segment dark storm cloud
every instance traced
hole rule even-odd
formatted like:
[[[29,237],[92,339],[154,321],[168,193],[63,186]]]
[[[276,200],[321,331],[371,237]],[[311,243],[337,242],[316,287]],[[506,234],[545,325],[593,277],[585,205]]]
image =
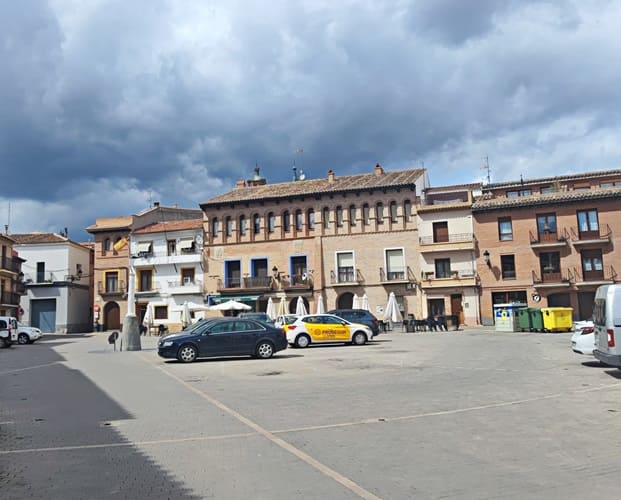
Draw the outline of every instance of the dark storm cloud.
[[[87,226],[98,216],[130,213],[145,207],[149,198],[191,207],[233,186],[236,179],[249,177],[256,161],[270,182],[290,180],[293,160],[310,177],[323,177],[330,168],[341,174],[370,171],[377,161],[389,169],[419,166],[424,161],[434,185],[482,179],[481,162],[489,156],[494,180],[618,166],[619,106],[617,87],[621,71],[615,61],[621,45],[616,34],[621,15],[617,3],[601,0],[566,2],[432,0],[340,3],[323,1],[205,2],[93,0],[30,1],[26,7],[7,1],[0,6],[0,67],[5,78],[0,80],[0,162],[4,187],[0,209],[12,200],[12,226],[21,231]]]

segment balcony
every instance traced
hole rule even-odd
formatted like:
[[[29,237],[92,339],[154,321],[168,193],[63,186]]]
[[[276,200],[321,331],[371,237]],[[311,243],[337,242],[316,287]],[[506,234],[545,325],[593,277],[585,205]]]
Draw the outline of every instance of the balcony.
[[[4,306],[15,306],[19,305],[20,301],[20,295],[17,293],[4,290],[0,292],[0,304]]]
[[[569,287],[574,278],[572,272],[568,269],[548,269],[544,268],[543,271],[539,272],[532,270],[532,277],[533,285],[539,288],[552,287]]]
[[[313,290],[313,280],[311,275],[306,273],[288,276],[288,274],[282,278],[282,288],[286,291],[292,291]]]
[[[20,273],[21,259],[14,259],[10,257],[4,256],[0,258],[0,270],[5,270],[14,273]]]
[[[144,288],[136,288],[135,293],[136,297],[146,297],[153,296],[158,294],[160,290],[160,286],[156,282],[152,282],[149,287],[145,286]]]
[[[599,285],[615,283],[617,281],[618,275],[613,266],[603,266],[602,270],[596,270],[586,271],[575,269],[573,271],[574,280],[577,286],[584,285]]]
[[[98,281],[98,294],[103,296],[104,295],[123,295],[127,292],[126,285],[124,281],[109,282],[109,283]]]
[[[416,283],[416,276],[408,265],[404,270],[398,270],[384,271],[384,269],[380,267],[379,269],[380,281],[383,285],[390,284]]]
[[[167,281],[167,291],[171,294],[202,294],[202,280],[195,280],[185,279],[181,281],[179,280],[171,280]]]
[[[600,225],[599,229],[591,231],[581,231],[576,227],[571,227],[571,237],[573,245],[576,246],[599,245],[609,243],[611,242],[612,234],[612,230],[608,224]]]
[[[264,291],[268,291],[272,289],[273,278],[270,276],[256,276],[250,277],[244,277],[243,280],[244,288],[250,290]]]
[[[269,291],[277,288],[276,281],[272,276],[261,276],[251,277],[247,276],[242,278],[236,277],[232,277],[218,278],[216,287],[218,292],[229,292],[242,290],[251,291]],[[278,278],[282,281],[285,281],[281,278]]]
[[[24,274],[24,282],[28,287],[37,286],[47,286],[51,285],[55,283],[64,282],[68,281],[68,277],[63,274],[46,271],[46,272]]]
[[[422,274],[422,279],[421,286],[425,289],[431,288],[454,287],[458,287],[477,286],[479,283],[477,274],[473,271],[467,270],[463,270],[459,271],[455,270],[446,275],[437,276],[434,271],[424,271]]]
[[[364,277],[360,271],[351,267],[340,267],[336,271],[332,270],[330,272],[330,285],[335,286],[355,286],[359,285],[364,282]]]
[[[536,231],[529,230],[530,244],[532,248],[554,248],[563,247],[567,245],[569,238],[569,234],[565,228],[559,228],[557,232],[547,232],[539,233]]]
[[[473,233],[452,233],[448,235],[448,239],[443,241],[434,241],[434,236],[423,236],[419,238],[420,248],[420,253],[455,251],[470,250],[474,250],[476,245],[476,240]]]

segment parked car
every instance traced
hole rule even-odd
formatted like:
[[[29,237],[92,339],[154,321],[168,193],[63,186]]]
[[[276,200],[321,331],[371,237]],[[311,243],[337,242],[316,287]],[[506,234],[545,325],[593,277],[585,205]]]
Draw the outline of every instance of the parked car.
[[[595,347],[595,336],[594,327],[591,321],[591,326],[583,326],[574,330],[571,341],[572,349],[575,353],[586,355],[593,355],[593,351]]]
[[[8,316],[0,316],[0,341],[5,348],[11,346],[17,339],[17,322],[16,318]]]
[[[306,347],[312,343],[351,343],[355,345],[362,345],[373,338],[373,331],[367,325],[356,323],[352,323],[340,317],[329,314],[313,314],[299,317],[295,322],[284,327],[289,344],[302,348]]]
[[[17,321],[17,342],[22,345],[25,344],[31,344],[42,337],[42,331],[38,328],[27,326]]]
[[[285,315],[280,315],[275,319],[274,324],[276,326],[281,328],[296,321],[299,317],[298,315],[292,314],[289,314]]]
[[[272,357],[274,353],[287,348],[287,342],[283,330],[272,326],[264,322],[246,318],[220,318],[212,320],[206,320],[191,329],[168,335],[160,339],[158,343],[158,356],[165,358],[175,358],[184,363],[192,362],[201,357],[237,356],[248,355],[265,359]]]
[[[273,320],[265,313],[261,312],[243,312],[245,313],[241,313],[237,316],[240,318],[245,318],[257,320],[266,322],[272,324],[273,324]]]
[[[380,335],[379,320],[369,311],[364,309],[335,309],[327,312],[328,314],[332,314],[352,322],[367,325],[373,332],[374,336]]]

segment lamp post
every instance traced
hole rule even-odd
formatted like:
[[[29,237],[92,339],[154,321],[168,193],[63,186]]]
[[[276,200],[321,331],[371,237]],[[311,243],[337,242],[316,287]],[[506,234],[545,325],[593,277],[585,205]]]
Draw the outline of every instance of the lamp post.
[[[127,306],[127,313],[124,319],[123,324],[120,350],[133,351],[137,351],[141,350],[141,344],[138,320],[135,314],[135,271],[133,263],[133,256],[131,250],[132,242],[130,238],[129,253],[129,276],[128,283]]]

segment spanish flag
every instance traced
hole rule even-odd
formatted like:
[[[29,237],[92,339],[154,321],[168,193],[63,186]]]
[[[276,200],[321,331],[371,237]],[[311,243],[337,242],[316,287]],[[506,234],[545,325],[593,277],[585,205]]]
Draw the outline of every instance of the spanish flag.
[[[127,237],[123,237],[117,241],[113,246],[113,248],[117,253],[128,245],[128,241]]]

